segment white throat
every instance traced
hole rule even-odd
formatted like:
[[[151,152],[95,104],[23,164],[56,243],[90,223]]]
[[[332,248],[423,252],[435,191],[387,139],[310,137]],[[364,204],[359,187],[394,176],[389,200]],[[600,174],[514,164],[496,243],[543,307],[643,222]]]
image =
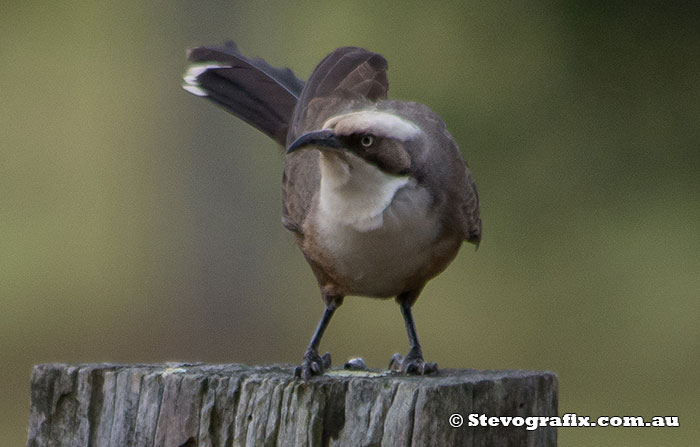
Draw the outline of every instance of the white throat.
[[[383,213],[391,203],[396,193],[411,181],[408,176],[396,176],[385,173],[375,166],[352,154],[347,153],[339,154],[335,153],[331,154],[321,151],[320,158],[321,182],[320,186],[319,209],[325,219],[344,225],[349,225],[358,231],[365,232],[380,228],[383,224]]]

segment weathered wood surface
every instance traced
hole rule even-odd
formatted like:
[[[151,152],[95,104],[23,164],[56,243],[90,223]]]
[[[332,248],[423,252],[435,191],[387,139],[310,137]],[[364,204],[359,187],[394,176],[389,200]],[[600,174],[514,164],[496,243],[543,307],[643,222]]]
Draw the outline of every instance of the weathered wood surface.
[[[468,413],[478,413],[493,416],[557,416],[557,377],[552,372],[508,371],[443,370],[437,376],[413,377],[391,374],[357,374],[336,370],[307,382],[294,378],[292,366],[267,366],[183,364],[145,365],[86,364],[82,365],[49,364],[36,366],[32,374],[28,446],[114,446],[212,447],[244,446],[552,446],[556,445],[556,428],[541,428],[530,431],[522,427],[481,428],[468,426]],[[454,429],[448,421],[453,412],[464,416],[464,426]]]

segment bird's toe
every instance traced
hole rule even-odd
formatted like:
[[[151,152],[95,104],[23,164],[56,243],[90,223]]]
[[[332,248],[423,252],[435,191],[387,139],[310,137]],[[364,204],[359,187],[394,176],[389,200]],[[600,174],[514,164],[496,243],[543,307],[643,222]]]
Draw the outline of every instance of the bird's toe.
[[[393,371],[401,372],[408,375],[421,375],[436,374],[438,370],[437,364],[433,362],[425,362],[421,356],[413,356],[410,354],[404,357],[398,353],[393,355],[388,368]]]
[[[326,369],[330,368],[331,364],[331,356],[328,352],[321,356],[316,351],[307,351],[305,354],[301,365],[295,368],[295,376],[304,380],[308,380],[317,375],[322,375]]]

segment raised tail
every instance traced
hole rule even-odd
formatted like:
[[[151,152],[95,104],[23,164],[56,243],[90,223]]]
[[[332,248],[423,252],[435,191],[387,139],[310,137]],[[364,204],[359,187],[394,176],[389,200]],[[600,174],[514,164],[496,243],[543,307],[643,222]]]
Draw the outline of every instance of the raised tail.
[[[213,47],[197,47],[188,50],[187,57],[192,63],[183,77],[183,88],[190,93],[208,98],[236,116],[250,124],[284,146],[292,116],[305,82],[297,78],[289,68],[282,69],[273,67],[260,58],[250,59],[242,56],[234,42],[227,42],[223,46]]]

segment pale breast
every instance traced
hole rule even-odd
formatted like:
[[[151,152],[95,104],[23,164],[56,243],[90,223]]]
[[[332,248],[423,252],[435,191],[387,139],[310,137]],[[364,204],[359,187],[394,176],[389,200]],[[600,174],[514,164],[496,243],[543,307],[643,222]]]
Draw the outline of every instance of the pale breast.
[[[348,294],[375,296],[392,296],[404,291],[408,283],[427,281],[416,277],[436,255],[434,251],[440,248],[435,243],[439,235],[440,227],[437,217],[430,212],[430,196],[427,190],[411,181],[400,187],[393,195],[384,209],[375,218],[376,225],[369,227],[362,221],[354,223],[330,206],[315,215],[315,245],[322,253],[323,259],[328,262],[342,288]]]

